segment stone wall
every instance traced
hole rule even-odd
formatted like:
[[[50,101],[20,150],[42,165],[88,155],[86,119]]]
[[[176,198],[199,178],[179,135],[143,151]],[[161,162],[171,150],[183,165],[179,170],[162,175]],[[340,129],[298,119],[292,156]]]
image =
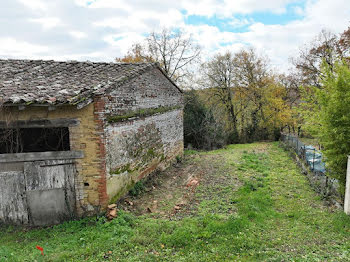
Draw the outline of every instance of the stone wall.
[[[182,110],[178,109],[164,113],[155,115],[141,119],[107,125],[106,132],[107,137],[106,146],[107,195],[112,199],[116,199],[127,191],[136,182],[153,171],[158,168],[163,169],[173,160],[178,156],[183,155],[183,117]]]
[[[105,114],[107,118],[105,120],[106,164],[107,194],[110,201],[114,201],[129,190],[133,184],[156,169],[161,169],[167,167],[172,160],[183,154],[183,97],[181,91],[168,80],[159,69],[155,68],[135,78],[125,85],[112,92],[104,99],[105,103]],[[130,118],[125,118],[119,121],[113,121],[113,116],[124,116],[129,114]],[[149,114],[141,115],[148,109],[158,109]]]

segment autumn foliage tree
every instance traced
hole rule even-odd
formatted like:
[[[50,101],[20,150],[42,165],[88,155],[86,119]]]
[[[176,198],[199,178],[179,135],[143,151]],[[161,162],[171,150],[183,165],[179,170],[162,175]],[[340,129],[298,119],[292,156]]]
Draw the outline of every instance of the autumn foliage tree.
[[[142,48],[141,44],[137,43],[138,44],[133,44],[132,46],[125,56],[121,58],[116,58],[116,62],[123,63],[137,63],[150,62],[154,62],[154,60],[151,56],[146,54],[143,47]]]
[[[227,127],[231,129],[231,142],[246,142],[264,139],[272,139],[277,138],[281,128],[292,123],[290,106],[286,103],[286,96],[287,92],[286,88],[277,81],[275,76],[268,70],[268,61],[265,57],[257,55],[253,49],[248,49],[235,53],[227,52],[224,54],[218,54],[202,66],[202,71],[204,75],[201,81],[209,88],[205,91],[209,103],[214,107],[221,107],[225,109],[226,114],[222,117],[227,124]]]

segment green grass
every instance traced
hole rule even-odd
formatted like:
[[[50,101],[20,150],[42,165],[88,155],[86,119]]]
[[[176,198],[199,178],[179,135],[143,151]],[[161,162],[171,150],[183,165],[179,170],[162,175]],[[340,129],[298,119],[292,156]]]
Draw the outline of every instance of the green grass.
[[[212,163],[215,167],[215,172],[208,174],[210,183],[201,183],[196,190],[194,201],[195,210],[193,214],[178,220],[156,218],[146,215],[138,217],[126,212],[120,212],[118,218],[109,223],[102,217],[69,222],[51,228],[27,230],[10,227],[3,228],[0,232],[0,261],[350,261],[350,219],[341,212],[332,212],[324,206],[320,198],[310,187],[306,179],[289,156],[275,143],[257,143],[245,145],[232,145],[224,149],[192,155],[189,161],[196,162],[202,157],[215,156]],[[37,245],[44,247],[46,254],[43,258],[35,247]]]
[[[198,152],[198,151],[190,149],[186,149],[185,151],[184,149],[184,155],[188,155],[197,154]]]

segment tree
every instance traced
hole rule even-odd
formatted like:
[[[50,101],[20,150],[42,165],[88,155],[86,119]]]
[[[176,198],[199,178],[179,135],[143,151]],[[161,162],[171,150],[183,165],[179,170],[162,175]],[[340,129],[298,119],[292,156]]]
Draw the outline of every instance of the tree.
[[[339,180],[344,187],[346,179],[347,157],[350,152],[350,70],[348,66],[340,62],[336,62],[332,68],[327,64],[324,64],[322,71],[325,77],[322,81],[323,88],[318,90],[315,94],[319,104],[319,112],[313,116],[317,118],[320,124],[317,135],[323,147],[323,152],[326,157],[326,162],[331,171],[331,175]]]
[[[350,63],[350,27],[349,25],[348,29],[343,32],[340,37],[338,44],[338,53],[340,54],[340,58],[344,61],[349,65]]]
[[[199,91],[192,90],[185,92],[184,123],[184,141],[186,147],[192,146],[199,149],[210,149],[219,148],[226,144],[226,135],[223,128],[222,123],[218,122],[216,117],[212,110],[207,108],[207,107],[200,98],[197,92],[201,92]]]
[[[322,65],[326,65],[329,71],[334,72],[335,64],[340,61],[345,64],[350,65],[350,27],[338,36],[324,30],[317,36],[314,41],[310,43],[309,47],[301,50],[298,58],[293,61],[293,62],[297,69],[300,80],[299,92],[301,97],[301,101],[298,105],[298,112],[296,121],[302,124],[303,129],[313,136],[317,136],[321,125],[317,116],[320,109],[320,105],[318,97],[316,93],[324,88],[323,83],[324,80],[327,76],[324,71]]]
[[[154,60],[151,56],[147,55],[144,49],[141,45],[142,44],[133,44],[131,48],[124,57],[120,58],[116,58],[116,62],[129,63],[135,63],[150,62],[154,62]]]
[[[283,99],[288,106],[290,113],[291,118],[289,122],[285,123],[287,125],[282,128],[288,127],[289,132],[297,133],[300,136],[301,128],[302,123],[300,113],[298,109],[300,107],[301,99],[300,89],[301,81],[299,74],[292,72],[287,75],[283,74],[279,75],[276,81],[285,88],[285,94]]]
[[[263,126],[260,124],[266,120],[263,106],[264,102],[263,96],[266,88],[271,80],[268,68],[268,59],[265,57],[257,55],[254,49],[250,49],[246,50],[242,50],[235,54],[234,60],[235,84],[238,88],[241,94],[241,98],[245,103],[246,113],[241,116],[241,122],[242,130],[245,129],[245,134],[248,140],[264,139],[267,134],[261,127]]]
[[[195,44],[191,36],[182,31],[178,31],[167,29],[163,29],[159,32],[153,32],[146,38],[145,42],[134,44],[127,54],[127,55],[122,58],[116,58],[117,62],[158,62],[163,70],[174,82],[179,83],[191,73],[190,66],[199,61],[200,55],[200,46]]]
[[[281,130],[286,126],[294,128],[293,115],[293,109],[288,102],[288,98],[287,93],[288,92],[287,88],[275,80],[272,77],[270,82],[265,89],[263,95],[262,111],[264,112],[264,118],[261,123],[261,127],[265,128],[270,136],[273,135],[275,140],[279,140]]]
[[[220,54],[216,55],[212,60],[202,65],[202,72],[204,72],[204,83],[209,90],[209,100],[210,98],[215,105],[219,104],[225,108],[227,113],[229,117],[229,122],[232,126],[232,132],[234,136],[238,136],[237,123],[238,111],[236,104],[235,106],[234,100],[236,95],[234,83],[234,62],[232,53],[228,52],[222,55]]]
[[[324,76],[322,71],[321,66],[323,62],[327,64],[332,72],[335,63],[339,60],[344,59],[349,59],[350,45],[350,27],[339,36],[323,29],[320,34],[310,43],[308,47],[301,49],[299,55],[296,59],[292,59],[292,61],[302,77],[304,85],[310,85],[320,87],[322,79]]]
[[[327,166],[331,171],[326,174],[338,179],[341,185],[341,193],[344,193],[344,189],[346,176],[347,160],[350,150],[350,60],[350,27],[339,36],[322,31],[319,36],[309,49],[301,53],[295,64],[302,79],[302,84],[299,89],[301,98],[298,106],[303,126],[313,137],[317,138],[322,147],[322,151],[325,156],[325,161]]]
[[[223,121],[230,123],[231,138],[230,142],[245,142],[271,138],[275,137],[276,129],[278,134],[282,127],[291,123],[291,111],[285,99],[287,91],[283,85],[279,84],[275,77],[268,69],[268,61],[265,57],[257,55],[253,49],[247,49],[234,54],[228,52],[214,56],[213,59],[202,65],[202,69],[203,75],[202,79],[203,83],[208,88],[206,93],[212,108],[220,107],[225,109],[226,117]]]

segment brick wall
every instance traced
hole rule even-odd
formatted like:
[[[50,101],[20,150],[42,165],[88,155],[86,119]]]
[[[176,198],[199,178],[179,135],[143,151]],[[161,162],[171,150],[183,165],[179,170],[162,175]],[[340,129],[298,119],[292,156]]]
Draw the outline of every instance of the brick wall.
[[[77,169],[77,174],[75,178],[75,186],[77,205],[76,214],[80,216],[97,213],[106,202],[106,196],[98,192],[107,190],[101,188],[101,174],[100,145],[99,143],[101,135],[101,131],[103,132],[97,124],[94,114],[94,104],[90,104],[82,109],[78,110],[73,106],[62,106],[58,107],[54,110],[49,110],[48,107],[41,107],[29,106],[24,109],[19,111],[17,107],[13,107],[0,111],[0,121],[30,120],[39,119],[64,119],[66,118],[79,120],[80,124],[76,126],[69,127],[70,135],[70,146],[71,150],[84,152],[84,158],[75,160]]]

